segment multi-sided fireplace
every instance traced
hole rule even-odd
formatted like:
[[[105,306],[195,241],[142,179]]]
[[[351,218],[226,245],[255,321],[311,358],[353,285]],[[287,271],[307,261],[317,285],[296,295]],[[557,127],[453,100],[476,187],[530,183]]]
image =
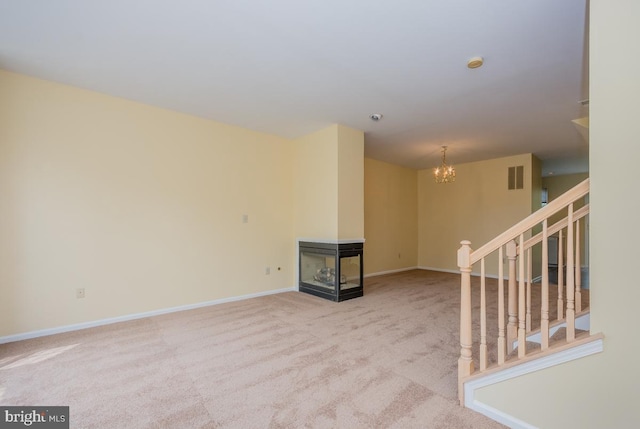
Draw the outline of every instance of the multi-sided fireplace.
[[[337,302],[363,296],[363,242],[339,243],[319,242],[299,241],[299,290],[313,295],[332,300]]]

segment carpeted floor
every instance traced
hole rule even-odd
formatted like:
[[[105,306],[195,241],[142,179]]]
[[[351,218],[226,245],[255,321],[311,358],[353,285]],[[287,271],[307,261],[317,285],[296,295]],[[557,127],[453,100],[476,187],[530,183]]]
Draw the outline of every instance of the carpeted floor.
[[[459,324],[459,275],[416,270],[408,272],[371,278],[365,280],[365,296],[337,304],[296,291],[8,344],[0,345],[0,405],[70,405],[71,428],[456,428],[499,428],[503,426],[458,405],[456,388]]]

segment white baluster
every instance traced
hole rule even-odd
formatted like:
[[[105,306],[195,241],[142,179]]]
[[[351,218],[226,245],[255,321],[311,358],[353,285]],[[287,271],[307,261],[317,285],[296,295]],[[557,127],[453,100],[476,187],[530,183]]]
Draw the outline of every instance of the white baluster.
[[[580,222],[579,218],[576,222],[576,235],[575,242],[576,240],[575,259],[575,307],[576,313],[582,312],[581,293],[581,262],[580,235]]]
[[[574,232],[573,209],[573,202],[568,207],[567,245],[567,276],[566,289],[567,307],[566,314],[567,342],[575,341],[575,306],[574,295],[575,291],[574,274],[575,273],[574,266]]]
[[[541,349],[544,350],[549,347],[549,287],[548,264],[548,222],[546,218],[543,222],[542,243],[542,261],[541,308]]]
[[[564,317],[564,301],[563,297],[564,273],[564,251],[563,234],[562,230],[559,231],[558,248],[558,263],[557,270],[558,282],[557,284],[558,288],[557,311],[557,319],[561,321]]]
[[[507,349],[508,353],[512,352],[514,348],[513,344],[517,337],[517,309],[518,305],[516,275],[516,244],[514,240],[512,240],[506,244],[506,249],[508,261],[508,313],[507,336]]]
[[[481,276],[480,317],[481,332],[480,341],[480,371],[486,370],[487,366],[487,352],[486,333],[487,329],[486,324],[486,292],[485,269],[485,260],[483,257],[481,260]]]
[[[506,356],[505,325],[504,283],[503,279],[504,275],[503,250],[503,246],[500,246],[498,253],[499,264],[498,271],[498,344],[498,365],[504,364]]]
[[[532,302],[531,304],[532,272],[532,259],[531,248],[526,250],[527,264],[527,272],[526,295],[526,333],[531,332],[532,319],[531,308]]]
[[[519,276],[518,299],[518,357],[523,358],[526,354],[526,305],[525,301],[526,297],[525,294],[526,290],[525,285],[525,268],[523,251],[524,235],[520,233],[519,244],[520,251],[519,264]]]

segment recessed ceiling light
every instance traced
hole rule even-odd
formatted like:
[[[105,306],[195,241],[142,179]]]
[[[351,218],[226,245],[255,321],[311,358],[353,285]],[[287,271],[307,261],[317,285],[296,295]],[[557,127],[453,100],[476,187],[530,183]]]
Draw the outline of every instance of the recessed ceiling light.
[[[374,113],[369,116],[370,119],[375,122],[380,121],[382,119],[383,115],[378,113]]]
[[[467,64],[468,68],[473,69],[478,68],[482,66],[484,61],[483,58],[478,56],[479,57],[474,57],[470,59],[469,59]]]

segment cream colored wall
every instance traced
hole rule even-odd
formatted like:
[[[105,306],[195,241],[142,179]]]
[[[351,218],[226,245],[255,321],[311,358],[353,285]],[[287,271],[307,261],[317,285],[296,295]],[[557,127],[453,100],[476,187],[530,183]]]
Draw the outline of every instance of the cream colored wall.
[[[477,393],[476,398],[492,406],[541,428],[618,428],[635,427],[640,417],[640,409],[637,404],[640,369],[637,363],[639,347],[637,343],[637,307],[640,300],[637,267],[638,263],[637,244],[640,240],[640,230],[636,227],[640,206],[637,165],[640,158],[637,121],[638,113],[637,100],[640,96],[640,82],[637,71],[640,67],[640,57],[631,55],[640,39],[640,2],[628,0],[590,1],[590,194],[591,218],[590,241],[591,267],[591,331],[605,334],[604,352],[486,388]]]
[[[589,177],[589,173],[576,173],[578,174],[573,174],[553,176],[544,177],[542,180],[542,186],[548,190],[549,201],[553,200]]]
[[[364,135],[362,131],[338,125],[337,129],[338,133],[338,239],[362,239],[364,235]]]
[[[8,335],[293,286],[294,249],[291,174],[293,163],[292,142],[283,139],[50,82],[0,71],[0,336]],[[76,288],[86,288],[85,299],[75,299]],[[270,277],[265,275],[265,266],[273,266]],[[249,215],[249,223],[242,223],[243,214]]]
[[[364,132],[335,124],[326,128],[295,140],[293,179],[294,193],[294,232],[296,237],[302,238],[336,240],[341,239],[362,239],[364,232]]]
[[[295,140],[293,180],[294,192],[294,228],[295,236],[305,238],[338,239],[338,125],[334,125]]]
[[[543,187],[547,188],[549,201],[551,201],[589,177],[589,173],[578,173],[576,174],[563,175],[555,176],[551,176],[543,178]],[[588,218],[581,220],[580,227],[581,259],[581,265],[586,266],[587,264],[586,256],[585,223],[588,219]],[[550,218],[549,223],[550,225],[562,219],[567,216],[567,210],[563,210]],[[574,203],[574,211],[584,206],[585,202],[585,198]]]
[[[413,267],[417,266],[418,233],[417,204],[418,199],[417,188],[417,170],[402,167],[371,159],[365,158],[364,166],[365,224],[364,266],[365,274],[377,273]]]
[[[564,175],[545,177],[542,182],[543,187],[547,188],[549,201],[552,201],[573,187],[589,177],[589,173],[579,173],[577,174]],[[553,223],[564,218],[567,214],[567,209],[549,218],[551,223]],[[585,200],[583,199],[574,203],[574,211],[584,206]]]
[[[473,248],[477,248],[495,236],[531,213],[532,195],[532,154],[524,154],[515,156],[464,164],[455,164],[455,159],[451,160],[456,169],[456,182],[447,184],[436,184],[431,169],[418,171],[418,227],[419,231],[418,252],[418,266],[447,270],[458,271],[456,253],[462,240],[470,240]],[[524,190],[507,190],[508,167],[524,165]],[[489,260],[486,273],[491,274],[497,271],[497,265]]]

